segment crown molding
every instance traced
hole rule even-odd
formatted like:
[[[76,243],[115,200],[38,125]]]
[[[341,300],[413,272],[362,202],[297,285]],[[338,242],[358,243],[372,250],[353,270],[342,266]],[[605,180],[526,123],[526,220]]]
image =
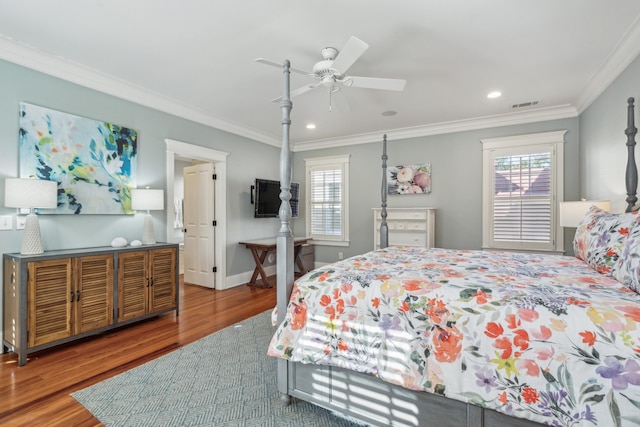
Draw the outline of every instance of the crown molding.
[[[51,54],[36,48],[19,43],[5,36],[0,35],[0,58],[5,60],[61,79],[85,87],[160,111],[250,139],[278,147],[282,144],[273,138],[242,126],[213,116],[203,111],[186,105],[174,99],[163,96],[138,86],[66,59]]]
[[[443,134],[506,126],[577,117],[578,113],[577,109],[569,104],[560,106],[543,108],[514,113],[477,118],[473,119],[445,122],[430,125],[355,135],[342,138],[318,140],[296,143],[292,149],[296,152],[338,147],[377,142],[381,142],[383,133],[387,134],[388,139],[398,140]]]
[[[605,60],[601,67],[594,75],[575,103],[579,115],[590,106],[604,91],[635,59],[640,53],[640,17],[638,17],[619,42]]]
[[[18,42],[0,34],[0,58],[13,63],[101,92],[163,112],[253,140],[277,147],[281,147],[281,141],[273,137],[216,117],[202,110],[191,107],[171,98],[163,96],[109,75],[27,45]],[[584,111],[620,74],[640,53],[640,18],[638,18],[593,77],[574,105],[565,105],[465,120],[446,122],[408,128],[390,130],[386,132],[389,137],[397,140],[457,132],[575,117]],[[381,131],[330,139],[302,141],[292,144],[292,151],[296,152],[376,142],[381,140]]]

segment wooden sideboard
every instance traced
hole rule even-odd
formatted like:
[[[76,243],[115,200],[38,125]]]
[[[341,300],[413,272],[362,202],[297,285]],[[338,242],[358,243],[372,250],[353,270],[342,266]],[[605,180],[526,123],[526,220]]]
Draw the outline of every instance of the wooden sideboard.
[[[435,238],[435,208],[423,207],[425,208],[387,208],[388,242],[389,246],[414,246],[430,248],[434,246]],[[380,244],[381,208],[374,208],[374,249],[380,249]]]
[[[153,245],[120,248],[104,247],[49,251],[38,255],[4,254],[3,258],[4,274],[4,317],[3,348],[17,353],[19,366],[27,363],[27,354],[92,335],[173,310],[178,314],[178,244],[157,243]]]

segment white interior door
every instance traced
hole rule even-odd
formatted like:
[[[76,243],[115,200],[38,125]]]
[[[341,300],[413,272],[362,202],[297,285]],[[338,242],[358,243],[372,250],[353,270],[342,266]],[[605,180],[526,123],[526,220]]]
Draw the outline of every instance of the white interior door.
[[[214,254],[215,242],[214,210],[215,196],[214,165],[210,163],[204,163],[184,168],[184,263],[184,282],[214,288],[215,284],[214,264],[215,260]]]

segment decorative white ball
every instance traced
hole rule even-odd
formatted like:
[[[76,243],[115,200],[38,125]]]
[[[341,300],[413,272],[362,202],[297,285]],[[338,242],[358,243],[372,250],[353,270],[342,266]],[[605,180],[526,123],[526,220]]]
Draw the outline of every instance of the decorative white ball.
[[[142,242],[139,240],[133,240],[130,244],[130,246],[135,247],[137,247],[142,246]]]
[[[123,247],[127,246],[127,240],[122,237],[117,237],[112,240],[111,245],[113,247]]]

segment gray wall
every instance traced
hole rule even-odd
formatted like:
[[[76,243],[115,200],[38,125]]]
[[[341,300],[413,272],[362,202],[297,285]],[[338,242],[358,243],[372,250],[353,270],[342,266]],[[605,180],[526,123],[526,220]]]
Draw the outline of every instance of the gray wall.
[[[480,249],[482,241],[482,150],[480,139],[553,131],[565,130],[564,191],[566,200],[577,200],[579,196],[579,155],[579,118],[544,122],[446,134],[401,140],[388,140],[388,165],[432,163],[432,193],[425,195],[396,195],[388,197],[388,207],[411,207],[424,206],[437,208],[435,224],[435,243],[437,247],[460,249]],[[338,260],[338,252],[343,252],[345,257],[359,254],[373,249],[373,219],[372,208],[380,206],[381,160],[382,142],[337,148],[298,152],[294,156],[294,181],[304,182],[305,165],[304,158],[351,153],[350,176],[350,230],[351,244],[348,248],[331,246],[315,246],[316,262],[332,262]],[[304,235],[304,220],[295,224],[294,234]],[[565,249],[570,247],[573,232],[566,230],[565,235]],[[296,119],[292,112],[292,120]]]
[[[636,100],[636,128],[639,124],[640,110],[638,106],[640,99],[640,57],[635,59],[619,77],[582,114],[580,120],[580,162],[581,166],[580,177],[580,195],[588,199],[610,199],[612,212],[623,212],[626,206],[626,192],[624,176],[627,154],[625,129],[627,125],[627,99],[633,96]],[[636,147],[636,162],[640,157],[639,151]]]
[[[640,95],[640,60],[636,59],[622,75],[578,118],[447,134],[403,140],[389,140],[389,165],[422,162],[431,162],[433,170],[432,194],[426,195],[389,197],[389,207],[436,206],[436,246],[451,248],[479,248],[481,244],[481,180],[482,158],[480,139],[566,129],[565,162],[565,199],[592,198],[611,198],[613,210],[621,211],[624,207],[624,190],[623,167],[626,156],[624,129],[626,125],[624,108],[626,97]],[[165,186],[165,158],[164,139],[168,138],[228,152],[227,249],[227,271],[229,276],[250,271],[254,262],[244,247],[237,244],[241,240],[272,236],[278,231],[278,219],[254,219],[249,201],[249,187],[255,177],[279,179],[279,149],[129,102],[0,60],[0,79],[3,83],[0,101],[0,146],[4,150],[0,160],[0,178],[18,176],[18,102],[23,101],[83,116],[112,122],[137,129],[140,136],[138,174],[138,184],[160,188]],[[373,245],[373,223],[371,209],[380,203],[380,166],[381,142],[345,147],[294,153],[293,180],[304,184],[304,158],[351,153],[350,210],[351,244],[348,248],[324,246],[316,248],[316,260],[322,262],[335,261],[339,251],[349,256],[370,250]],[[83,247],[109,244],[113,237],[122,236],[129,240],[138,239],[143,220],[137,216],[65,215],[47,215],[40,218],[45,249]],[[22,231],[0,231],[0,252],[15,252],[20,250]],[[158,240],[166,240],[165,214],[155,211],[154,218]],[[303,208],[300,218],[293,221],[295,234],[305,234]],[[0,214],[14,214],[16,210],[0,207]],[[566,248],[572,237],[572,230],[565,230]],[[4,194],[3,185],[0,189],[0,201]]]
[[[89,89],[4,61],[0,60],[0,147],[2,151],[0,164],[0,215],[15,215],[17,210],[4,207],[4,177],[18,177],[18,108],[21,101],[85,117],[102,120],[136,129],[139,133],[138,185],[166,189],[166,138],[231,153],[227,160],[227,219],[227,276],[244,273],[253,269],[253,259],[245,247],[238,245],[238,241],[276,235],[278,228],[277,220],[254,220],[249,197],[249,187],[255,177],[277,179],[279,172],[279,149],[262,143],[228,133]],[[141,238],[143,218],[139,215],[40,215],[41,231],[45,250],[109,245],[114,237],[122,236],[129,241]],[[19,252],[23,231],[0,231],[0,253]],[[157,241],[166,241],[166,213],[154,210],[153,215]],[[278,120],[279,110],[274,106],[274,120]]]

